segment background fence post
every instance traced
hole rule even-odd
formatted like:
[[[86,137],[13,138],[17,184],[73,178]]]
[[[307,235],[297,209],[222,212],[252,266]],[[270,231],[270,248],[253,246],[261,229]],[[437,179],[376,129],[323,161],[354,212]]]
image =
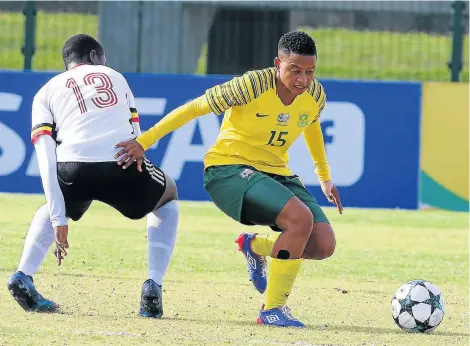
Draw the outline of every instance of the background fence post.
[[[452,33],[452,53],[451,60],[449,63],[449,67],[451,70],[451,82],[458,82],[460,73],[462,69],[463,38],[463,32],[464,30],[462,21],[463,17],[463,13],[465,8],[465,1],[454,1],[452,5],[453,10]]]
[[[24,56],[24,70],[32,70],[32,60],[35,50],[35,42],[36,20],[36,13],[37,13],[35,1],[27,1],[23,9],[23,13],[25,17],[25,21],[24,44],[22,48],[22,52]]]

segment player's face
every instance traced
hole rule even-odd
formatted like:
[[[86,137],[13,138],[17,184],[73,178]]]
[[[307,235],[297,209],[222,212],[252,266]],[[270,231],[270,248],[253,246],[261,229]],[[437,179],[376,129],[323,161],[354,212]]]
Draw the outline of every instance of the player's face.
[[[299,95],[308,89],[309,85],[313,82],[316,64],[317,56],[310,56],[300,55],[293,53],[288,54],[280,54],[275,60],[275,64],[278,69],[281,81],[286,88],[294,95]]]

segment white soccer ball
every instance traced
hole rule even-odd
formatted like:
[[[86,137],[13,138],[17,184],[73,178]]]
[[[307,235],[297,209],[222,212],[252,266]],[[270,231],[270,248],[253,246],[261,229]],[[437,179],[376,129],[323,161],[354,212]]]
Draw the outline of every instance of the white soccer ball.
[[[430,282],[423,280],[414,280],[406,283],[399,288],[394,295],[391,302],[391,310],[394,321],[400,328],[409,332],[432,332],[443,320],[445,312],[445,304],[443,296],[439,288]]]

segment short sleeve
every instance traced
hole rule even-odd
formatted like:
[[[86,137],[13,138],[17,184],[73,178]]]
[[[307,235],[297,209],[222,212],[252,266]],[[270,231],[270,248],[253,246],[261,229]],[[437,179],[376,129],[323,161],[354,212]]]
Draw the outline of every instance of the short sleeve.
[[[140,120],[137,109],[134,96],[132,91],[131,91],[129,87],[128,90],[127,95],[126,93],[129,108],[131,115],[131,122],[137,122],[137,124]]]
[[[54,128],[54,123],[53,116],[48,104],[46,97],[45,88],[42,88],[35,96],[33,100],[32,107],[32,121],[31,140],[33,144],[39,137],[43,135],[47,135],[52,136]]]

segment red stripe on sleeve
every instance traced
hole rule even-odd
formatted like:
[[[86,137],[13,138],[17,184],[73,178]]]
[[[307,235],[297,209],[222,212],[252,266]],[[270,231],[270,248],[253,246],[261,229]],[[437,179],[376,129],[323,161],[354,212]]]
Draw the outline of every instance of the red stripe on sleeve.
[[[48,130],[42,130],[38,132],[34,134],[34,135],[31,139],[32,144],[34,144],[41,135],[47,135],[51,136],[52,134],[52,132]]]

